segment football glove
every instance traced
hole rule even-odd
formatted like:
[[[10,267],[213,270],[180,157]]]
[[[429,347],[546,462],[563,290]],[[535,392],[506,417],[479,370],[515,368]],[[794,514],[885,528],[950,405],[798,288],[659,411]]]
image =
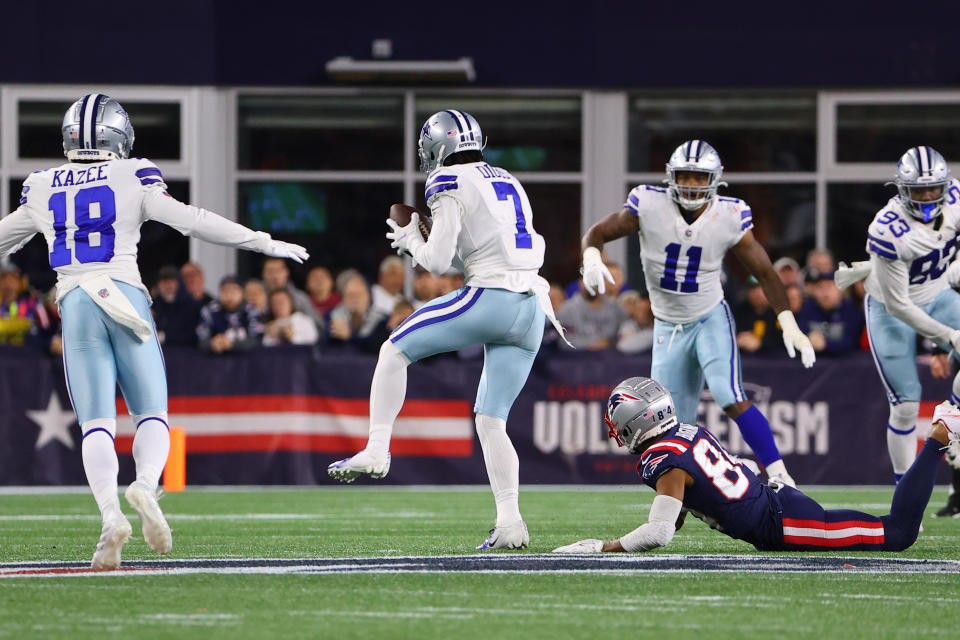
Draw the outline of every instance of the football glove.
[[[602,553],[603,541],[598,539],[586,539],[571,544],[559,547],[553,550],[553,553],[583,554],[594,553]]]
[[[304,247],[299,245],[271,239],[262,253],[271,257],[289,259],[301,264],[309,258],[309,254]]]
[[[612,284],[615,282],[610,272],[602,260],[599,250],[594,247],[588,247],[583,253],[583,258],[582,277],[584,286],[591,295],[605,294],[605,280]]]
[[[780,325],[785,346],[788,354],[791,358],[795,357],[797,348],[800,350],[801,358],[804,367],[808,368],[812,367],[816,359],[815,353],[812,345],[808,337],[799,329],[794,316],[790,310],[786,310],[777,315],[777,319]]]
[[[387,218],[386,221],[387,225],[392,229],[384,235],[387,239],[392,241],[390,247],[397,249],[398,255],[402,255],[404,251],[413,256],[413,250],[417,247],[425,244],[419,226],[419,213],[413,212],[407,225],[401,228],[393,219]]]
[[[842,290],[867,277],[871,270],[871,265],[869,261],[857,261],[848,266],[845,262],[840,262],[838,268],[835,273],[835,282],[837,287]]]

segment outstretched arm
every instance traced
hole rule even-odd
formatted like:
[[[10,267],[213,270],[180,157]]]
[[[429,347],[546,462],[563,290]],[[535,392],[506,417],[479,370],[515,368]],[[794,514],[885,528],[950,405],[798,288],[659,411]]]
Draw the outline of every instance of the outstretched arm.
[[[808,338],[799,328],[793,313],[790,309],[785,288],[777,275],[765,250],[755,238],[749,229],[732,248],[733,253],[757,280],[771,305],[777,313],[777,317],[783,336],[785,346],[790,357],[794,357],[797,349],[801,354],[801,359],[804,367],[812,367],[815,362],[815,352]]]
[[[692,477],[683,469],[674,468],[662,475],[657,482],[657,493],[650,510],[648,521],[633,531],[615,540],[605,541],[594,539],[583,540],[554,550],[554,552],[565,553],[626,552],[646,551],[667,545],[672,539],[676,530],[682,526],[682,502],[686,486],[693,483]]]
[[[38,232],[32,217],[23,207],[0,219],[0,258],[18,250]]]
[[[596,292],[605,293],[605,282],[614,283],[613,277],[602,261],[600,251],[605,243],[635,233],[639,231],[639,218],[634,212],[624,207],[621,211],[609,215],[600,221],[591,226],[582,239],[583,259],[583,267],[582,272],[584,285],[592,295]]]

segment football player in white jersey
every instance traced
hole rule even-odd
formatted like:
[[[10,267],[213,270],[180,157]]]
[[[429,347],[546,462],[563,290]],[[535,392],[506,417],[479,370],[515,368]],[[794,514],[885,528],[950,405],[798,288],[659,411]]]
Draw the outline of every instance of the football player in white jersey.
[[[864,304],[870,347],[889,402],[890,410],[886,442],[897,482],[916,458],[917,442],[915,431],[921,397],[921,389],[916,362],[916,334],[924,335],[947,351],[960,348],[960,294],[950,287],[960,284],[960,263],[951,262],[956,254],[960,221],[960,182],[950,176],[948,165],[941,154],[929,146],[918,146],[908,150],[899,160],[894,181],[898,192],[874,217],[867,231],[866,249],[870,257],[869,262],[855,263],[852,269],[842,266],[837,275],[838,286],[844,288],[866,275]],[[954,377],[950,402],[960,406],[960,378]]]
[[[474,408],[477,429],[497,510],[495,527],[478,549],[523,548],[530,540],[518,506],[519,460],[505,429],[508,414],[527,377],[541,342],[545,314],[559,327],[550,304],[548,283],[537,273],[543,262],[545,243],[533,226],[532,208],[521,184],[508,172],[483,162],[481,130],[476,120],[465,112],[450,109],[433,114],[422,127],[419,140],[420,169],[429,172],[424,193],[434,221],[427,241],[420,235],[418,214],[413,213],[408,226],[400,227],[389,218],[391,246],[410,253],[416,263],[438,275],[453,266],[464,273],[465,286],[426,304],[399,326],[383,344],[371,386],[369,441],[365,449],[352,457],[329,465],[329,474],[347,483],[365,474],[378,479],[386,476],[390,465],[389,445],[393,424],[405,399],[407,366],[427,356],[483,343],[484,365]]]
[[[641,259],[656,325],[650,377],[662,383],[675,398],[679,421],[695,425],[700,394],[705,379],[715,400],[737,424],[744,439],[763,464],[769,477],[794,486],[773,438],[768,421],[744,393],[734,317],[724,299],[720,279],[723,258],[730,249],[759,282],[777,315],[787,351],[792,358],[799,349],[804,367],[811,367],[816,359],[809,339],[799,330],[783,286],[762,246],[754,239],[751,208],[740,199],[717,196],[723,167],[716,151],[704,140],[690,140],[677,147],[666,165],[667,187],[640,185],[631,191],[622,209],[593,225],[583,239],[583,283],[591,291],[605,292],[605,281],[614,282],[601,259],[600,250],[605,243],[634,233],[639,233]]]
[[[63,147],[68,163],[31,174],[24,182],[18,209],[0,220],[0,257],[17,250],[38,232],[48,243],[50,265],[57,273],[57,299],[62,319],[64,362],[68,391],[82,431],[82,458],[86,476],[102,515],[102,532],[92,562],[93,568],[110,569],[120,566],[122,546],[133,532],[118,500],[118,461],[114,446],[116,430],[116,387],[119,383],[136,428],[133,450],[137,476],[124,495],[141,518],[144,540],[161,555],[171,551],[173,537],[156,500],[157,485],[169,451],[166,377],[162,355],[151,318],[149,295],[141,280],[136,259],[141,224],[149,219],[166,223],[182,233],[211,242],[301,261],[309,257],[302,247],[273,240],[267,233],[253,231],[205,210],[178,202],[167,194],[160,169],[149,160],[129,157],[135,137],[128,115],[117,101],[97,93],[83,96],[66,111],[62,127]]]

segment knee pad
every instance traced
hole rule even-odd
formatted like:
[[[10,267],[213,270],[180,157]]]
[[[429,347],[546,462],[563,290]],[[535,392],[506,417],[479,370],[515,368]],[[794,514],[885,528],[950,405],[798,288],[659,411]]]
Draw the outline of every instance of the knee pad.
[[[910,401],[901,403],[896,405],[890,405],[890,410],[889,423],[893,428],[902,430],[912,427],[916,424],[919,412],[919,402]]]
[[[150,421],[156,421],[163,424],[169,431],[169,424],[167,412],[157,412],[157,413],[138,415],[130,415],[137,430],[141,425]]]
[[[98,418],[83,422],[81,425],[82,437],[84,438],[98,431],[102,431],[108,434],[111,440],[115,439],[116,431],[116,419],[112,418]]]

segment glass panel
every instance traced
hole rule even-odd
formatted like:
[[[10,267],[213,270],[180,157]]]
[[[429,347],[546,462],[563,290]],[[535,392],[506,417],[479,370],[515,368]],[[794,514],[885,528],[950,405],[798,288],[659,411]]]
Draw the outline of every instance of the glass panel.
[[[564,287],[579,278],[580,256],[580,218],[581,188],[579,184],[550,184],[525,182],[523,186],[533,209],[535,230],[544,237],[546,245],[545,261],[540,273],[543,277]],[[423,196],[424,185],[418,183],[416,207],[423,211],[427,210]]]
[[[815,247],[815,184],[735,184],[721,190],[721,195],[743,199],[750,206],[753,213],[753,233],[773,261],[781,257],[792,257],[803,265],[807,253]],[[639,240],[634,236],[628,239],[627,280],[637,288],[644,286],[639,251]],[[726,288],[730,290],[746,279],[747,272],[739,261],[728,252],[725,268],[733,279]],[[630,184],[628,190],[637,185]]]
[[[814,171],[816,167],[816,96],[812,93],[779,91],[775,92],[709,91],[651,95],[643,94],[631,96],[629,104],[629,172],[660,172],[676,147],[687,139],[704,139],[717,149],[726,171]]]
[[[837,162],[879,162],[890,163],[892,176],[900,156],[909,148],[920,145],[930,145],[939,151],[949,160],[960,160],[960,128],[956,127],[960,119],[960,104],[899,104],[895,105],[837,105]]]
[[[240,95],[238,103],[238,165],[239,169],[270,170],[403,170],[403,153],[414,150],[403,150],[403,100],[401,96],[276,96]]]
[[[170,264],[180,266],[189,260],[189,239],[170,227],[157,222],[147,221],[141,228],[141,238],[138,248],[138,264],[145,283],[152,283],[158,269],[162,266]],[[30,284],[39,291],[47,291],[55,285],[56,275],[49,265],[48,247],[41,233],[37,235],[24,247],[11,258],[29,278]],[[189,181],[167,181],[168,192],[174,197],[183,202],[189,202]],[[9,183],[10,200],[9,205],[11,211],[18,207],[23,179],[11,179]]]
[[[827,188],[827,247],[834,252],[835,259],[848,262],[869,259],[865,248],[867,229],[874,216],[889,200],[896,192],[895,188],[886,186],[881,183],[854,183],[852,184],[830,184]]]
[[[476,118],[488,142],[483,154],[489,163],[513,171],[579,171],[581,166],[581,101],[579,97],[537,97],[493,96],[473,97],[451,96],[417,97],[416,120],[418,129],[430,115],[444,109],[454,108],[465,111]]]
[[[295,282],[302,287],[309,267],[325,264],[335,272],[350,267],[358,269],[368,278],[375,280],[380,260],[393,252],[383,235],[389,230],[384,222],[391,204],[402,201],[403,189],[400,183],[358,183],[242,182],[238,186],[239,222],[253,228],[270,232],[274,238],[304,245],[312,256],[307,266],[289,263]],[[238,273],[244,277],[259,277],[264,256],[241,250],[238,254]]]
[[[181,155],[181,111],[179,103],[158,103],[123,101],[123,105],[129,115],[135,131],[134,155],[154,160],[179,159]],[[19,102],[19,148],[19,158],[55,158],[63,155],[60,130],[65,112],[74,100],[67,99],[63,101],[42,101],[24,100]]]

